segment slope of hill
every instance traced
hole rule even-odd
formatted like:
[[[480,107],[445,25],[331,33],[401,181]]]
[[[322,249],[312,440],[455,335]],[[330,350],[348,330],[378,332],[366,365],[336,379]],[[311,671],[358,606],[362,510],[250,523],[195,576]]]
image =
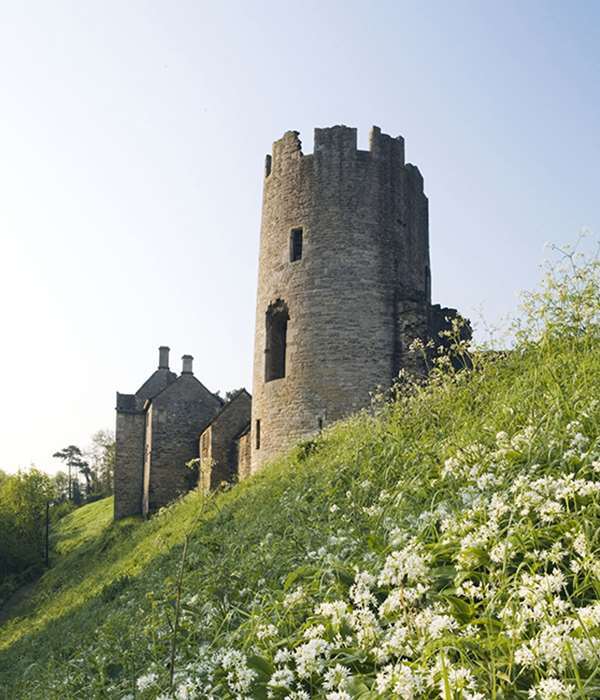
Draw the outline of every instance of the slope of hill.
[[[472,371],[455,373],[442,362],[425,387],[404,379],[393,401],[376,400],[373,408],[301,445],[248,481],[207,499],[193,492],[146,523],[132,518],[113,525],[111,500],[90,504],[65,518],[56,536],[54,565],[0,631],[0,692],[7,698],[272,698],[345,700],[349,698],[600,698],[600,342],[597,267],[587,279],[556,283],[533,301],[528,330],[541,323],[541,332],[521,335],[515,351],[503,357],[474,356]]]

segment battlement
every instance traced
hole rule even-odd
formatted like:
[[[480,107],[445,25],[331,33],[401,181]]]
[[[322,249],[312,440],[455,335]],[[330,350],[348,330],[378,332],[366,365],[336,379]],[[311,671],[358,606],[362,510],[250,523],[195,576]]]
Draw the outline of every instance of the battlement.
[[[288,131],[278,140],[273,143],[272,154],[266,155],[265,177],[269,177],[272,172],[281,172],[300,163],[310,162],[314,159],[325,160],[343,160],[352,162],[379,161],[393,162],[402,167],[405,165],[404,140],[402,136],[393,137],[382,132],[378,126],[372,126],[369,135],[369,151],[357,149],[357,128],[342,125],[314,129],[314,153],[303,154],[299,131]]]

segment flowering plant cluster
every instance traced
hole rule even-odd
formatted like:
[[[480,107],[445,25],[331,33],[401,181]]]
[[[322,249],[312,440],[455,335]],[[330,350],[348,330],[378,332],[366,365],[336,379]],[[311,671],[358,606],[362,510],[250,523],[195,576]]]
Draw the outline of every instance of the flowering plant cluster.
[[[600,444],[595,430],[600,420],[600,403],[594,400],[582,412],[582,420],[569,421],[561,437],[531,425],[512,435],[500,430],[489,446],[477,442],[447,456],[430,485],[432,492],[444,496],[431,508],[417,513],[402,505],[407,497],[400,488],[392,496],[387,490],[372,497],[378,508],[361,507],[372,530],[380,532],[384,545],[378,556],[365,557],[352,576],[338,582],[324,601],[309,596],[302,585],[296,585],[264,616],[265,600],[257,608],[254,619],[242,629],[243,650],[234,646],[203,650],[202,663],[196,666],[187,697],[208,697],[349,700],[353,698],[455,698],[481,700],[512,688],[517,697],[542,698],[593,697],[600,689],[595,673],[600,661],[600,605],[596,593],[600,584],[600,548],[595,531],[585,527],[600,517]],[[340,536],[329,549],[329,566],[335,566]],[[290,625],[290,616],[300,607],[301,615]],[[545,464],[533,460],[545,452]],[[362,484],[363,491],[370,491],[371,484]]]
[[[418,700],[555,700],[600,697],[600,289],[596,263],[550,280],[545,290],[529,297],[526,318],[511,352],[473,352],[456,331],[459,363],[440,356],[425,383],[405,375],[391,402],[388,394],[369,411],[330,429],[246,482],[207,500],[192,493],[137,529],[134,547],[126,530],[111,550],[104,535],[97,543],[98,578],[114,577],[83,604],[77,586],[67,590],[78,610],[41,627],[34,655],[17,643],[9,660],[16,669],[10,698],[108,698],[112,700],[309,700]],[[75,630],[89,630],[74,650],[64,643]],[[188,547],[176,546],[183,538],[184,523]],[[141,548],[148,559],[140,566]]]

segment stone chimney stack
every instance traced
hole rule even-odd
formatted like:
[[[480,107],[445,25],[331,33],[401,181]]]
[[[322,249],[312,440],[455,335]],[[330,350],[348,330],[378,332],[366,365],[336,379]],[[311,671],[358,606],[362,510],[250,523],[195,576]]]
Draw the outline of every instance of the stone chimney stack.
[[[166,346],[159,346],[159,364],[158,369],[164,369],[169,370],[169,354],[170,348]]]
[[[193,364],[193,356],[189,355],[183,355],[182,358],[182,374],[193,375],[192,362]]]

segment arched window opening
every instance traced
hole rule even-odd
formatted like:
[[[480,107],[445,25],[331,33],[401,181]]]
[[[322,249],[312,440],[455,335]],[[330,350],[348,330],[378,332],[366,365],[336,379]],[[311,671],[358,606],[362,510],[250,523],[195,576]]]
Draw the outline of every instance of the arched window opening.
[[[285,377],[286,369],[286,361],[287,327],[289,316],[287,305],[281,300],[277,300],[275,303],[270,305],[266,313],[266,337],[265,360],[265,382]]]

